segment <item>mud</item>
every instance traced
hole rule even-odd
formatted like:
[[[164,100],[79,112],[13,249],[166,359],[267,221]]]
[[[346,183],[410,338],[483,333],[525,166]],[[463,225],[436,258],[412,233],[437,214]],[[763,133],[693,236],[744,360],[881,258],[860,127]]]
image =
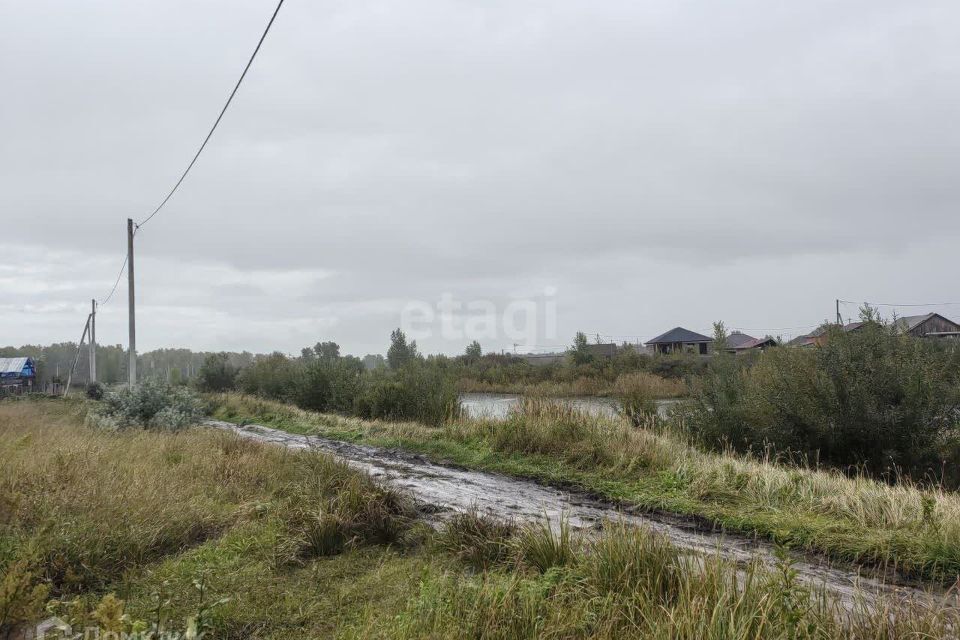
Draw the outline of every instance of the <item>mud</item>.
[[[521,522],[548,518],[554,523],[564,516],[573,528],[583,531],[599,530],[609,521],[621,521],[646,528],[668,537],[678,548],[690,553],[718,555],[741,564],[757,561],[773,566],[777,561],[771,543],[711,530],[692,520],[667,515],[630,512],[580,492],[546,487],[527,480],[439,465],[411,452],[346,443],[315,436],[297,435],[258,425],[241,426],[211,419],[206,425],[236,433],[243,437],[296,449],[310,448],[331,453],[389,486],[404,490],[420,503],[443,515],[474,509],[496,517]],[[934,586],[923,588],[860,574],[857,568],[830,564],[825,558],[794,554],[794,568],[805,583],[828,590],[847,608],[853,608],[859,600],[869,605],[878,595],[900,600],[916,600],[928,605],[959,607],[958,597]]]

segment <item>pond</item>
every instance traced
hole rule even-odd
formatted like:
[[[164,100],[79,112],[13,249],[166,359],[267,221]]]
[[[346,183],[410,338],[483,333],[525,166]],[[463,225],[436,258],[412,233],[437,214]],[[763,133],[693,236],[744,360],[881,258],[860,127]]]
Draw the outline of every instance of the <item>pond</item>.
[[[505,419],[512,407],[517,406],[523,396],[516,394],[471,393],[461,393],[460,399],[465,415],[472,418],[488,418],[500,420]],[[615,398],[580,396],[576,397],[554,398],[553,400],[559,403],[567,404],[587,414],[614,417],[618,415],[619,405]],[[668,407],[677,401],[673,399],[657,400],[658,412],[664,416]]]

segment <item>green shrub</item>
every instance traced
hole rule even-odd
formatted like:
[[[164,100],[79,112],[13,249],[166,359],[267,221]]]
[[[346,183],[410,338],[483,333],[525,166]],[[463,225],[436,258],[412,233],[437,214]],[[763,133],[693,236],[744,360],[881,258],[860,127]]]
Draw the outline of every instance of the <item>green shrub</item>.
[[[302,371],[297,363],[279,352],[270,355],[257,357],[252,364],[242,369],[238,375],[236,384],[241,391],[248,394],[279,400],[288,401],[293,399],[295,386]]]
[[[363,378],[363,384],[355,404],[355,412],[361,417],[371,419],[401,420],[418,421],[431,425],[439,425],[459,414],[460,408],[457,390],[449,377],[437,367],[416,361],[412,361],[398,370],[373,370]]]
[[[199,370],[197,380],[197,386],[200,391],[207,392],[223,392],[231,390],[235,387],[237,377],[239,372],[237,368],[230,364],[228,354],[224,353],[208,354]]]
[[[179,429],[198,423],[204,413],[202,404],[194,393],[183,387],[173,387],[161,382],[147,381],[131,390],[127,388],[106,394],[103,401],[91,413],[92,422],[100,426],[114,428],[139,427],[173,430]]]
[[[697,407],[686,423],[700,441],[717,448],[731,446],[741,451],[768,447],[836,466],[857,466],[876,476],[891,478],[904,472],[919,480],[928,475],[949,474],[943,479],[953,486],[960,484],[957,461],[957,429],[960,424],[960,363],[958,353],[926,340],[900,334],[892,327],[869,321],[855,333],[830,327],[821,346],[811,349],[771,349],[747,367],[730,355],[714,357],[697,399]]]
[[[86,397],[91,400],[98,401],[102,400],[105,394],[105,388],[103,384],[99,382],[91,382],[86,385],[85,393]]]

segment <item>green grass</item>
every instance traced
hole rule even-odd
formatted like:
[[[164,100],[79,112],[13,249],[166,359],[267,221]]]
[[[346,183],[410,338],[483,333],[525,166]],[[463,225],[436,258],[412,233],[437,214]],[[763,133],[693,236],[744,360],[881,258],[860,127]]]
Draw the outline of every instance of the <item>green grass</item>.
[[[369,600],[359,585],[377,583],[380,563],[409,577],[409,559],[389,550],[413,547],[421,527],[408,500],[329,456],[262,445],[228,434],[200,428],[174,433],[135,429],[112,431],[85,426],[87,404],[80,402],[0,402],[0,605],[0,638],[6,627],[39,619],[47,597],[58,615],[86,626],[116,607],[100,599],[115,592],[133,620],[185,628],[187,618],[227,595],[231,598],[206,614],[225,637],[283,636],[282,630],[302,626],[305,615],[321,627],[360,618]],[[410,586],[393,583],[383,597],[404,597]],[[340,603],[352,593],[358,605],[340,610]],[[204,583],[205,599],[201,599],[193,581]],[[170,601],[158,614],[153,600]],[[313,613],[302,609],[307,605],[327,608]],[[338,591],[325,590],[324,584],[336,584]]]
[[[210,638],[492,638],[747,638],[804,639],[944,637],[960,626],[957,609],[884,601],[848,612],[827,596],[801,588],[787,563],[772,573],[756,565],[739,568],[715,556],[698,559],[683,555],[665,539],[641,530],[612,524],[598,538],[578,539],[564,523],[501,524],[470,513],[452,519],[438,534],[418,521],[405,499],[328,456],[308,451],[293,452],[204,428],[174,433],[137,430],[111,431],[84,426],[86,405],[76,401],[0,403],[0,581],[0,638],[19,622],[29,625],[52,613],[82,628],[93,626],[115,632],[154,628],[207,631]]]
[[[574,486],[606,498],[648,509],[704,519],[728,530],[761,537],[842,560],[893,569],[905,575],[950,583],[960,574],[960,496],[952,492],[922,489],[906,484],[888,486],[863,477],[849,478],[833,472],[802,470],[740,456],[705,453],[679,438],[643,429],[632,429],[623,422],[578,414],[543,403],[532,403],[505,422],[463,420],[440,427],[362,420],[305,412],[286,405],[235,395],[215,397],[216,413],[221,419],[251,421],[298,433],[317,433],[331,438],[404,449],[424,454],[435,461],[531,479],[557,486]]]

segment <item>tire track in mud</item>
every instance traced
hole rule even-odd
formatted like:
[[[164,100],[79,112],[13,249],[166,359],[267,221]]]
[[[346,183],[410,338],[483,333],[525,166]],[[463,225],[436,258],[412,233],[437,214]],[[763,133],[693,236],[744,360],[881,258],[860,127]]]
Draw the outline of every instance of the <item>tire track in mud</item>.
[[[242,425],[209,419],[205,425],[235,433],[245,438],[295,449],[314,449],[332,454],[389,486],[406,491],[418,502],[439,510],[439,514],[463,512],[472,508],[498,518],[520,522],[541,520],[546,516],[554,523],[564,516],[573,528],[586,532],[600,530],[607,521],[620,521],[645,528],[665,536],[681,550],[700,555],[718,555],[743,565],[757,560],[771,567],[777,563],[773,544],[741,536],[707,530],[688,519],[661,514],[631,512],[578,491],[552,488],[534,482],[493,473],[474,471],[432,463],[422,456],[408,452],[343,442],[316,436],[296,435],[256,424]],[[895,584],[858,573],[855,567],[831,565],[826,558],[794,554],[794,567],[803,581],[814,588],[824,587],[847,609],[852,609],[861,601],[868,605],[877,597],[884,596],[899,601],[914,601],[929,606],[959,607],[958,594],[949,594],[937,586],[924,589],[904,584]]]

